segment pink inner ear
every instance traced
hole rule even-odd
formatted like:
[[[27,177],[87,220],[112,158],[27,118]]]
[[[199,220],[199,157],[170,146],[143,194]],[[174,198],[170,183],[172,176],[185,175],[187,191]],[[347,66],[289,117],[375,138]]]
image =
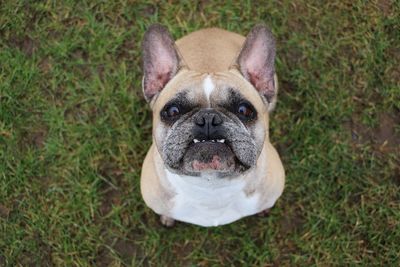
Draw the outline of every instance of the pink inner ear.
[[[149,96],[147,97],[151,97],[159,92],[167,83],[170,79],[171,70],[167,72],[161,73],[156,74],[154,77],[150,77],[148,78],[146,88],[147,86],[146,94]]]
[[[164,87],[169,80],[170,78],[171,71],[166,71],[168,72],[160,73],[158,74],[156,78],[158,83],[159,83],[159,86]]]
[[[247,57],[246,64],[248,70],[253,72],[257,70],[261,71],[265,67],[266,59],[268,56],[266,51],[268,50],[268,49],[265,44],[261,38],[257,38],[251,46],[250,50]]]
[[[266,93],[267,89],[273,90],[273,88],[268,88],[269,82],[270,77],[269,76],[267,62],[268,55],[266,51],[269,50],[265,47],[265,43],[259,38],[257,38],[252,45],[250,50],[242,63],[242,68],[247,75],[248,80],[252,83],[255,88],[262,93]]]
[[[162,72],[166,70],[166,69],[170,69],[173,68],[173,65],[176,60],[175,55],[171,49],[173,47],[169,47],[163,46],[162,40],[157,40],[155,44],[155,50],[153,53],[156,58],[154,59],[159,62],[160,68],[160,72]]]
[[[258,73],[252,72],[254,73],[248,73],[250,82],[253,84],[253,85],[259,92],[264,93],[269,90],[268,85],[269,85],[268,81],[265,77],[265,75],[262,75]],[[271,89],[273,89],[272,87]]]
[[[242,50],[239,56],[238,61],[242,75],[251,83],[260,94],[265,95],[269,101],[275,94],[274,77],[274,69],[275,47],[274,40],[271,32],[265,26],[255,26],[249,34]]]
[[[262,89],[261,87],[260,80],[261,82],[260,78],[260,75],[257,75],[259,74],[252,72],[250,72],[248,73],[250,82],[252,83],[254,87],[258,90]]]
[[[170,51],[161,46],[161,43],[157,43],[158,45],[152,55],[153,60],[153,64],[149,70],[150,70],[145,77],[146,82],[145,85],[145,95],[149,98],[155,95],[164,88],[171,78],[174,72],[176,72],[177,66],[177,59],[172,56]]]
[[[149,100],[155,95],[159,93],[176,73],[178,69],[179,59],[174,46],[174,42],[168,31],[165,27],[158,25],[153,25],[148,30],[145,35],[143,43],[143,60],[144,70],[143,89],[146,99]]]

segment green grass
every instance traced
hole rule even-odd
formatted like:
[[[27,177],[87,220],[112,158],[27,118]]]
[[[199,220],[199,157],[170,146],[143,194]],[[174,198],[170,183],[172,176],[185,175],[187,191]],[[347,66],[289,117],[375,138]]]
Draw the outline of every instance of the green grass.
[[[400,259],[400,5],[398,1],[315,1],[229,1],[225,4],[208,1],[184,1],[174,4],[139,1],[40,1],[3,1],[0,7],[0,266],[325,266],[399,266]],[[167,25],[175,38],[204,27],[217,26],[244,34],[256,23],[263,22],[270,26],[277,39],[277,69],[280,81],[280,92],[277,109],[272,115],[271,138],[281,155],[287,174],[286,189],[268,218],[250,217],[223,227],[206,228],[180,223],[170,230],[162,227],[157,216],[145,206],[140,196],[139,181],[142,160],[151,142],[151,113],[141,94],[140,41],[147,26],[156,21]]]

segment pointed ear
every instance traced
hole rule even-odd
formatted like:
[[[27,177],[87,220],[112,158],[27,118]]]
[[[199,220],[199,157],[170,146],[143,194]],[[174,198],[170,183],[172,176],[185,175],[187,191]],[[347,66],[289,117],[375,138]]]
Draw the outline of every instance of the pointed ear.
[[[154,24],[149,27],[144,36],[142,47],[142,53],[144,75],[142,83],[144,95],[147,101],[149,101],[162,90],[165,86],[175,75],[178,71],[179,67],[179,57],[175,47],[175,43],[167,28],[159,24]]]
[[[263,96],[264,96],[269,103],[269,107],[270,111],[274,107],[276,99],[277,89],[274,79],[275,71],[274,63],[275,59],[275,40],[270,30],[265,25],[257,25],[251,30],[246,39],[236,63],[241,73],[259,92]]]

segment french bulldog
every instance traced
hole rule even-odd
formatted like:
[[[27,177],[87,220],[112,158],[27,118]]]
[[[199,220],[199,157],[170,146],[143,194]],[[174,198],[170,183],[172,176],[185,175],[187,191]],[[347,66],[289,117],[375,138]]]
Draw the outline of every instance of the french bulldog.
[[[254,27],[246,38],[238,34],[217,28],[207,28],[189,34],[175,42],[165,26],[157,24],[149,27],[144,36],[142,46],[144,75],[142,82],[144,97],[149,103],[153,113],[153,121],[152,144],[143,163],[141,178],[141,193],[146,204],[156,213],[160,215],[162,224],[170,227],[176,220],[206,227],[228,224],[244,217],[265,211],[272,207],[283,192],[285,177],[284,169],[279,156],[269,140],[269,113],[275,106],[277,98],[278,84],[274,66],[275,56],[275,41],[271,32],[266,26],[260,25]]]

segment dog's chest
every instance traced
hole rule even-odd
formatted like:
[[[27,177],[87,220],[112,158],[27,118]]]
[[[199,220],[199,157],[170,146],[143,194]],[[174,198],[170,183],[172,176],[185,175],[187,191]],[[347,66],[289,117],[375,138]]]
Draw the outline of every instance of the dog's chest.
[[[166,177],[171,189],[176,193],[172,200],[173,206],[170,216],[177,220],[191,223],[203,226],[217,226],[233,222],[245,216],[251,215],[259,212],[258,196],[255,192],[251,196],[247,196],[244,190],[245,182],[240,179],[235,180],[223,179],[209,179],[202,177],[179,176],[168,171]]]

